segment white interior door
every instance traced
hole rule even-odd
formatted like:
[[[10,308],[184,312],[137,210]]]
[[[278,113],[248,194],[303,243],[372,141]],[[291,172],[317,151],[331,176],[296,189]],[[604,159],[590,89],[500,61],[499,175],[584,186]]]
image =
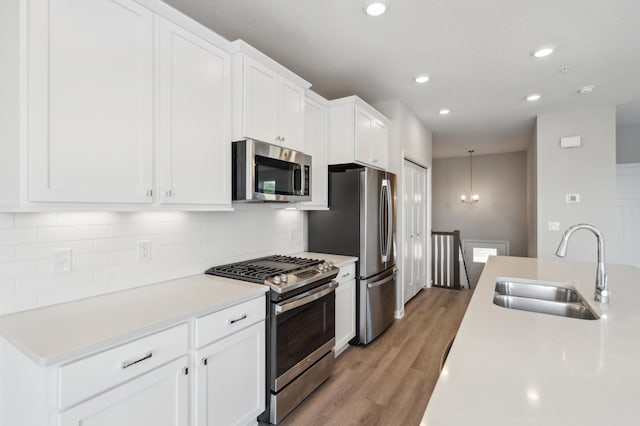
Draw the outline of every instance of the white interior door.
[[[403,276],[404,298],[405,303],[413,297],[419,290],[427,286],[427,262],[425,249],[426,245],[425,239],[427,235],[426,226],[426,211],[427,205],[426,182],[427,170],[406,159],[404,163],[403,186],[403,221],[404,225],[403,244]]]
[[[415,170],[410,162],[405,161],[404,165],[403,182],[403,194],[402,198],[403,202],[403,266],[402,276],[403,278],[404,304],[414,295],[414,274],[413,270],[415,265],[413,257],[414,241],[413,243],[414,223],[413,216],[415,212],[413,206],[413,189]]]

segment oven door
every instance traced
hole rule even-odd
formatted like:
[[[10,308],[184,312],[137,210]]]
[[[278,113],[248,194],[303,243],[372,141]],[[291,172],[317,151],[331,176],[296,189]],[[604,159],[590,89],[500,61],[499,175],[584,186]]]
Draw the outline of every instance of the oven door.
[[[335,342],[335,289],[338,285],[334,280],[326,284],[286,300],[272,304],[271,360],[273,378],[271,382],[272,392],[278,392],[294,379],[333,349]]]

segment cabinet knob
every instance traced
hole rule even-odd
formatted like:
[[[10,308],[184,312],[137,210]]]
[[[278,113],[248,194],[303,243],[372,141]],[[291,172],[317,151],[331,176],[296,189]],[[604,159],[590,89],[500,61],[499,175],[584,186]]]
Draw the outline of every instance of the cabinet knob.
[[[377,157],[376,159],[375,157],[372,161],[373,163],[377,163],[378,161]]]
[[[151,197],[153,195],[153,191],[150,189],[151,190],[147,190],[145,194],[147,197]]]
[[[283,142],[285,141],[285,137],[283,135],[281,138],[282,143]]]
[[[164,196],[167,197],[172,197],[172,190],[168,190],[164,192]]]

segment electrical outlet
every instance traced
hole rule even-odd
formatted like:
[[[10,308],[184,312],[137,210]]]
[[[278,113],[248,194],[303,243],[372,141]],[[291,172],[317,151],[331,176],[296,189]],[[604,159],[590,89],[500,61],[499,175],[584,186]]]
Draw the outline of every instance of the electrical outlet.
[[[68,273],[72,271],[72,250],[69,248],[63,248],[61,249],[54,250],[54,257],[53,255],[54,263],[54,273]]]
[[[138,248],[137,252],[138,262],[147,262],[151,260],[151,244],[149,240],[143,240],[137,242],[137,246]]]
[[[548,223],[548,230],[551,231],[559,231],[560,229],[560,224],[559,222],[555,222],[551,221],[549,222]]]

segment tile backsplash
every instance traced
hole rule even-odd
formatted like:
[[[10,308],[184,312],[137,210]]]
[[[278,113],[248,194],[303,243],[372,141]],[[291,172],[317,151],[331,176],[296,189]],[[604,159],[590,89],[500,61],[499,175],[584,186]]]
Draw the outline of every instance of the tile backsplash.
[[[0,213],[0,314],[4,314],[73,300],[201,273],[211,266],[272,254],[290,254],[305,250],[305,212],[274,208],[267,205],[239,205],[234,212],[134,212]],[[54,252],[59,249],[72,249],[71,273],[54,273]],[[150,241],[151,257],[149,261],[138,261],[138,241]]]

